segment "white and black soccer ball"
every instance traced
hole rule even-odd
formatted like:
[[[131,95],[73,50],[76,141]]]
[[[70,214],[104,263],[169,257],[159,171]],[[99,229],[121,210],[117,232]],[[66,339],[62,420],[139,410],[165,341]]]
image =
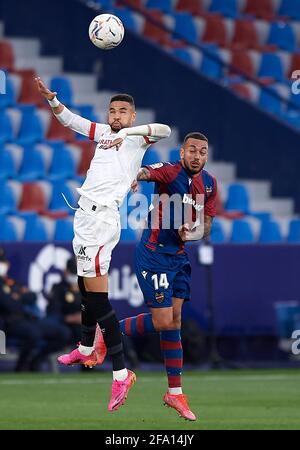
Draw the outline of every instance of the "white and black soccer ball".
[[[102,14],[95,17],[92,21],[89,27],[89,36],[94,45],[101,49],[106,50],[112,49],[118,46],[122,42],[124,35],[124,27],[122,21],[117,17],[111,14]]]

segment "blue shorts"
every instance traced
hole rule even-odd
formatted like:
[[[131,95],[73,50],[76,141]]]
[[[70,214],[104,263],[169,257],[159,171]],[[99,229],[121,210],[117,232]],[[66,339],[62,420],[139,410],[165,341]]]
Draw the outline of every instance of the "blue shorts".
[[[149,249],[142,243],[137,246],[135,254],[135,269],[137,278],[144,297],[144,300],[147,306],[153,308],[172,307],[172,297],[182,298],[186,301],[190,300],[190,292],[191,266],[187,254],[183,253],[178,255],[166,254],[153,251]]]

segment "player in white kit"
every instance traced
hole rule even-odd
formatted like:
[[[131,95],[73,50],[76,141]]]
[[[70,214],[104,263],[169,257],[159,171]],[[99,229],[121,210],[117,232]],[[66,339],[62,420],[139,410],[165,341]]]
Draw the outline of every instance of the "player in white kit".
[[[125,367],[119,322],[108,300],[108,272],[112,251],[120,239],[120,223],[119,208],[130,189],[140,167],[145,152],[152,143],[170,135],[171,131],[167,125],[159,124],[152,124],[133,127],[136,116],[134,101],[129,94],[119,94],[111,98],[107,120],[108,124],[94,123],[75,114],[58,101],[55,92],[51,92],[38,77],[36,82],[39,92],[48,100],[55,116],[61,124],[97,142],[96,150],[84,183],[78,191],[80,195],[74,221],[74,234],[73,247],[77,260],[78,283],[82,296],[82,336],[80,346],[69,354],[58,357],[59,362],[66,365],[81,364],[91,367],[103,361],[103,349],[94,349],[94,341],[97,322],[102,332],[97,340],[101,346],[101,334],[112,360],[113,373],[112,395],[108,407],[109,411],[117,410],[125,401],[129,390],[136,378],[134,373]]]

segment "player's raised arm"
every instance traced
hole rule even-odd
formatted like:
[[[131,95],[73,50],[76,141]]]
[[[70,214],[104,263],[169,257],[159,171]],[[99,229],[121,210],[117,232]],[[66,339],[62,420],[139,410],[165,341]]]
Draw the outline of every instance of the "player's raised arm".
[[[98,135],[97,124],[91,122],[91,121],[84,118],[70,111],[66,106],[59,102],[56,96],[58,94],[55,92],[51,92],[41,79],[40,77],[34,79],[38,90],[41,94],[48,102],[54,114],[57,119],[62,125],[71,129],[76,132],[88,137],[92,140],[97,141]]]
[[[119,147],[127,136],[140,136],[144,137],[145,141],[145,145],[149,145],[163,138],[169,137],[171,133],[171,129],[168,125],[156,123],[152,123],[154,124],[143,125],[121,129],[116,135],[114,141],[106,148],[110,148],[115,146]]]

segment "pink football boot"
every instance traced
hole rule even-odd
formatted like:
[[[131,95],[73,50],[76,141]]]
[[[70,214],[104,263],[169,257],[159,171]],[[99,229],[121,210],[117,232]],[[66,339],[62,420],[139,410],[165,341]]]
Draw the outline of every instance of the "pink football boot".
[[[90,368],[94,367],[97,363],[97,356],[95,350],[88,356],[81,354],[77,348],[72,351],[68,354],[61,355],[57,360],[61,364],[69,366],[78,364],[82,364],[86,367],[90,367]]]
[[[164,404],[165,405],[169,407],[174,408],[179,414],[179,415],[187,420],[194,421],[196,420],[196,417],[190,409],[188,404],[187,397],[183,394],[173,395],[175,394],[166,393],[163,398]]]
[[[97,359],[97,364],[100,365],[102,364],[105,358],[107,353],[107,349],[106,345],[104,341],[102,332],[98,324],[97,324],[95,336],[94,345],[96,355]]]
[[[127,399],[128,393],[130,389],[136,381],[136,377],[135,373],[129,370],[128,369],[128,374],[127,378],[123,381],[120,381],[114,380],[112,384],[112,392],[111,399],[108,405],[108,410],[112,412],[116,410],[122,405],[124,404],[126,399]]]

